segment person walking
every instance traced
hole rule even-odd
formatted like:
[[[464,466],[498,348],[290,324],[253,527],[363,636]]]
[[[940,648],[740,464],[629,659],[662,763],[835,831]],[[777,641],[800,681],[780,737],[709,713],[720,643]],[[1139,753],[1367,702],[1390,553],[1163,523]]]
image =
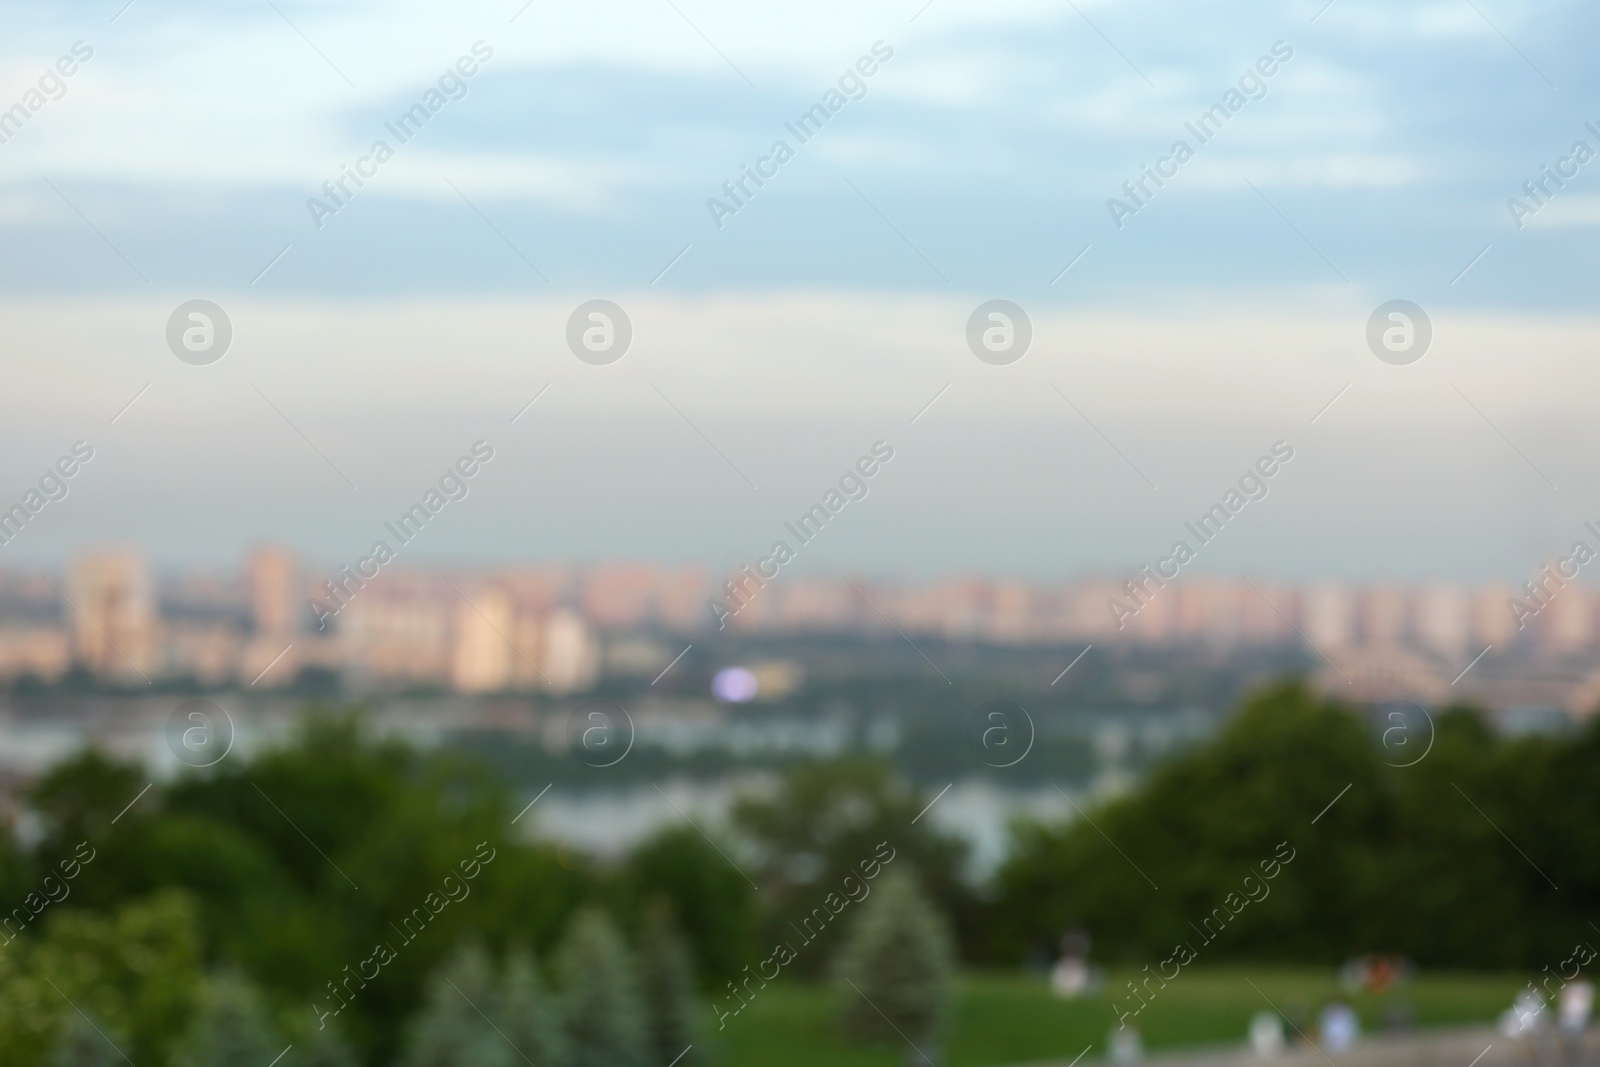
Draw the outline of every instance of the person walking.
[[[1499,1026],[1502,1035],[1515,1042],[1521,1050],[1523,1060],[1531,1065],[1540,1064],[1542,1039],[1548,1027],[1548,1014],[1545,1003],[1541,996],[1529,986],[1519,992],[1512,1006],[1500,1015]]]
[[[1353,1008],[1343,1000],[1335,999],[1324,1008],[1319,1017],[1319,1031],[1326,1053],[1337,1054],[1346,1052],[1353,1048],[1360,1034],[1359,1018]]]
[[[1579,1064],[1583,1057],[1583,1039],[1593,1007],[1595,992],[1593,984],[1581,972],[1559,990],[1557,1008],[1559,1037],[1565,1061],[1570,1064]]]

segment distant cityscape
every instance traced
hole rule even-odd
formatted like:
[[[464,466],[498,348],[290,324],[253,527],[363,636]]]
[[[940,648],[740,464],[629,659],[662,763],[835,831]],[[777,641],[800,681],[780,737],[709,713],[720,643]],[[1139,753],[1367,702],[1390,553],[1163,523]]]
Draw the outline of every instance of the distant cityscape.
[[[133,686],[179,678],[210,687],[282,688],[316,674],[363,691],[425,687],[467,694],[514,692],[578,693],[594,687],[607,665],[606,646],[629,632],[742,637],[827,633],[1008,646],[1198,645],[1222,651],[1299,646],[1315,657],[1318,684],[1360,700],[1443,701],[1472,692],[1491,703],[1541,704],[1584,715],[1600,700],[1600,598],[1576,583],[1544,589],[1536,601],[1506,583],[1477,586],[1258,582],[1243,578],[1189,576],[1157,586],[1146,576],[1127,581],[1095,576],[1056,584],[966,577],[923,583],[794,577],[763,581],[747,568],[718,583],[706,568],[635,562],[478,568],[388,568],[366,580],[347,569],[325,578],[288,549],[267,546],[251,552],[237,574],[156,573],[143,554],[129,548],[89,552],[72,560],[64,573],[0,570],[0,682],[51,685],[73,678],[100,685]],[[1493,672],[1481,666],[1472,686],[1456,686],[1460,673],[1488,651],[1524,666],[1517,693],[1484,696]],[[1530,667],[1550,688],[1548,694],[1528,691]],[[738,598],[737,616],[713,609]]]

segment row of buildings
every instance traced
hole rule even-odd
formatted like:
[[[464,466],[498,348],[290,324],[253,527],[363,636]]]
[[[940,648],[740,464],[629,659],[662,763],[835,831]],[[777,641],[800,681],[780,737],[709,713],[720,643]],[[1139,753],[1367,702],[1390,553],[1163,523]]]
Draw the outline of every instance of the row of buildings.
[[[251,553],[238,576],[181,575],[159,581],[140,554],[130,551],[98,552],[75,560],[62,582],[43,574],[0,573],[0,681],[30,676],[50,683],[77,669],[100,681],[130,685],[166,678],[190,678],[204,685],[284,686],[321,670],[360,687],[448,689],[471,693],[542,689],[558,693],[588,689],[598,677],[600,644],[592,624],[562,599],[561,588],[535,571],[485,575],[420,571],[389,573],[347,593],[332,625],[314,626],[313,598],[326,603],[324,584],[311,585],[304,565],[285,550],[268,548]]]
[[[977,579],[886,586],[858,582],[779,579],[760,587],[736,575],[732,589],[745,599],[737,614],[727,619],[729,629],[753,631],[854,631],[897,628],[907,633],[1002,644],[1206,642],[1221,647],[1264,646],[1306,642],[1324,651],[1376,645],[1410,647],[1453,660],[1492,644],[1503,649],[1517,644],[1557,654],[1600,650],[1600,596],[1581,586],[1567,585],[1530,614],[1513,612],[1513,603],[1529,601],[1509,584],[1402,586],[1390,583],[1355,584],[1328,582],[1292,585],[1237,578],[1186,576],[1160,587],[1092,577],[1058,585]]]
[[[77,668],[98,679],[132,684],[160,677],[191,677],[205,684],[284,685],[318,669],[363,686],[434,686],[468,693],[541,689],[564,693],[588,688],[599,676],[603,635],[648,629],[692,633],[724,625],[735,634],[884,633],[1011,645],[1205,643],[1221,648],[1307,644],[1327,658],[1375,648],[1456,664],[1487,648],[1525,648],[1549,658],[1600,652],[1600,595],[1571,583],[1534,602],[1508,585],[1285,584],[1189,575],[1159,587],[1097,577],[1056,584],[966,578],[927,583],[888,583],[781,576],[761,582],[745,570],[717,584],[703,568],[630,563],[582,567],[532,566],[469,570],[395,569],[360,583],[343,574],[322,577],[285,549],[265,548],[252,552],[237,575],[156,575],[140,553],[124,550],[92,553],[74,560],[63,576],[0,570],[0,681],[28,675],[50,682]],[[712,611],[712,600],[738,612]]]

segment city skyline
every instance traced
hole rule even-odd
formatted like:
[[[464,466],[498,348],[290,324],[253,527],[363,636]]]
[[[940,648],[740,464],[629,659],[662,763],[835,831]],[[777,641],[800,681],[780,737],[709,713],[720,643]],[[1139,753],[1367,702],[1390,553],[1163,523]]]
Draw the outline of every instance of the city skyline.
[[[435,684],[464,693],[587,691],[620,662],[643,663],[628,635],[654,633],[691,639],[853,634],[906,642],[943,678],[918,641],[1088,651],[1093,648],[1201,645],[1223,651],[1300,649],[1322,684],[1354,700],[1447,699],[1456,683],[1492,652],[1550,675],[1547,688],[1578,713],[1600,695],[1600,591],[1579,581],[1581,554],[1556,560],[1519,589],[1505,582],[1480,585],[1317,582],[1298,584],[1202,575],[1162,578],[1148,566],[1120,580],[1105,574],[1046,584],[959,574],[928,584],[759,574],[747,565],[731,572],[626,560],[588,566],[531,563],[500,568],[412,566],[326,573],[281,546],[255,549],[231,574],[196,570],[158,575],[135,549],[105,550],[75,558],[60,584],[44,572],[0,571],[0,679],[59,681],[74,667],[105,682],[136,685],[179,676],[210,685],[279,688],[316,669],[364,688]]]

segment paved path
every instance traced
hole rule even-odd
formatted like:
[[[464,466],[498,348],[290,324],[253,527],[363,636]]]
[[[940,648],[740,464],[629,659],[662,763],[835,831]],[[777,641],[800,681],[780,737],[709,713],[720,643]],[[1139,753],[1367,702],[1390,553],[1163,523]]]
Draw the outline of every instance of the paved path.
[[[1365,1038],[1346,1054],[1326,1055],[1315,1047],[1296,1047],[1269,1061],[1256,1057],[1243,1042],[1236,1046],[1209,1047],[1184,1051],[1160,1050],[1143,1059],[1141,1067],[1574,1067],[1561,1056],[1553,1041],[1548,1042],[1542,1057],[1527,1045],[1505,1037],[1491,1026],[1472,1027],[1424,1030],[1404,1035],[1378,1035]],[[1600,1066],[1600,1033],[1590,1029],[1580,1061],[1586,1067]],[[1014,1067],[1069,1067],[1070,1059],[1040,1061]],[[1085,1058],[1078,1067],[1103,1067],[1104,1061]]]

